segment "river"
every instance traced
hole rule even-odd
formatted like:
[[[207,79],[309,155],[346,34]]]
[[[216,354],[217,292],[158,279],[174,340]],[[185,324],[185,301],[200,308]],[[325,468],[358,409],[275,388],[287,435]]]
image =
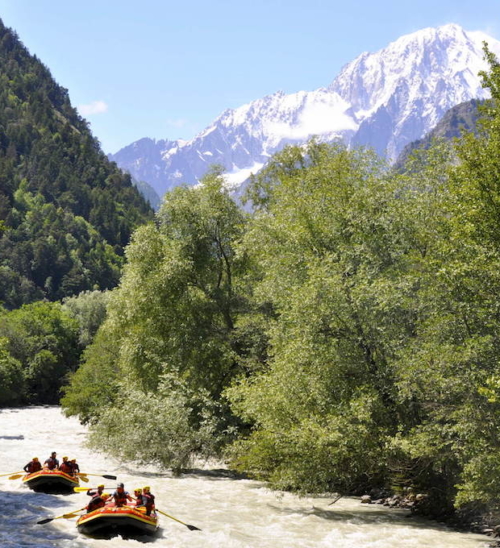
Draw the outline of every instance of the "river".
[[[109,540],[95,540],[78,535],[74,519],[58,519],[41,526],[35,523],[41,519],[57,516],[83,507],[89,500],[84,492],[65,495],[49,495],[30,491],[18,480],[0,479],[0,488],[3,507],[0,516],[0,547],[73,548],[135,548],[151,543],[156,547],[195,548],[303,548],[316,547],[355,548],[424,548],[486,548],[490,542],[482,535],[459,533],[435,523],[408,516],[408,512],[375,505],[361,505],[357,498],[344,498],[329,507],[330,498],[304,498],[272,492],[259,482],[232,478],[222,469],[208,466],[177,478],[148,467],[125,465],[85,447],[86,431],[75,419],[65,418],[58,407],[31,407],[0,410],[0,474],[19,471],[32,457],[38,456],[43,462],[53,450],[61,457],[77,458],[82,472],[117,475],[129,491],[148,484],[155,495],[158,508],[188,524],[196,525],[202,531],[194,531],[166,517],[161,516],[161,529],[154,539],[123,540],[120,536]],[[96,485],[102,481],[112,490],[117,482],[91,477],[93,481],[85,485]]]

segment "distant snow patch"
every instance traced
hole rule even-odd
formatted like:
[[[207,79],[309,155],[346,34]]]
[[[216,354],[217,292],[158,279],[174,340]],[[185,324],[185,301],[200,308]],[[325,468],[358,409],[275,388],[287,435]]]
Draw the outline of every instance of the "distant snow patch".
[[[249,178],[251,174],[255,174],[263,168],[264,164],[255,162],[253,165],[247,168],[239,169],[237,168],[232,171],[228,173],[224,174],[225,186],[230,190],[239,186],[247,179]]]

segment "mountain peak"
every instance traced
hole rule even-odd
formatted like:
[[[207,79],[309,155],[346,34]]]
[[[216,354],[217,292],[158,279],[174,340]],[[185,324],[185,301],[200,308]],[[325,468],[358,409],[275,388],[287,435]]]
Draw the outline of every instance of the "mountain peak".
[[[183,181],[194,185],[214,163],[222,164],[228,172],[228,182],[238,184],[252,171],[260,169],[272,154],[290,143],[303,143],[314,135],[325,142],[342,138],[347,144],[369,146],[392,160],[410,142],[420,138],[434,127],[448,109],[455,105],[474,98],[483,99],[488,97],[477,74],[488,67],[483,58],[482,43],[485,39],[494,53],[500,56],[500,42],[479,31],[469,32],[453,22],[436,28],[427,28],[402,36],[375,53],[365,52],[343,67],[331,85],[312,91],[300,91],[289,94],[279,91],[233,109],[227,109],[202,132],[190,141],[176,144],[167,141],[170,149],[159,155],[152,151],[147,152],[148,158],[138,158],[128,146],[127,155],[115,156],[117,163],[134,174],[139,169],[141,178],[151,183],[160,195]]]

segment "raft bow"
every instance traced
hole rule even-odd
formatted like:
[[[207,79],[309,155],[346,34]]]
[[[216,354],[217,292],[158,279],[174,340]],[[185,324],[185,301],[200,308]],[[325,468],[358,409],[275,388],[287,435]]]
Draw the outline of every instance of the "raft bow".
[[[42,469],[42,470],[29,474],[28,474],[22,478],[23,483],[27,485],[31,489],[38,492],[55,493],[62,493],[73,492],[74,487],[78,487],[79,483],[78,478],[67,474],[59,470],[50,470]]]
[[[98,535],[113,535],[117,534],[129,536],[152,535],[158,530],[158,517],[154,511],[149,517],[145,513],[145,509],[129,506],[116,507],[108,505],[95,510],[80,517],[77,522],[78,531],[83,534],[91,536]]]

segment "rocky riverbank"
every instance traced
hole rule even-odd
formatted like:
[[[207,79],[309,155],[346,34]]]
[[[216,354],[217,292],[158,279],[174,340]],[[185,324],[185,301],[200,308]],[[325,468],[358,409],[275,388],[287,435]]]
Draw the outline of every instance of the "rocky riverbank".
[[[435,508],[426,493],[416,493],[407,488],[401,495],[382,490],[373,490],[368,494],[363,495],[359,498],[362,504],[374,504],[383,505],[392,508],[399,508],[411,510],[409,516],[417,515],[432,519],[461,531],[467,531],[486,535],[492,538],[491,548],[500,548],[500,511],[488,511],[483,508],[471,508],[455,511],[436,512]]]

